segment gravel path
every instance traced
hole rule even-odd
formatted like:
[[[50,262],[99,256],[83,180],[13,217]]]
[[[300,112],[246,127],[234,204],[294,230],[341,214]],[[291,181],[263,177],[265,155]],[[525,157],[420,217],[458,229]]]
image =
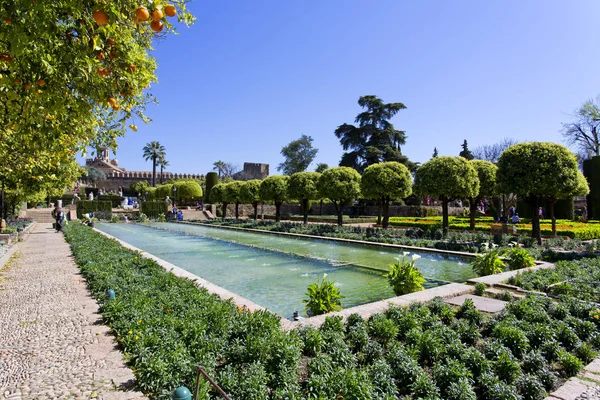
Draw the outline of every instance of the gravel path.
[[[108,328],[102,324],[97,305],[87,291],[85,280],[80,274],[70,254],[70,249],[62,234],[55,233],[49,224],[39,224],[18,251],[13,259],[0,273],[0,399],[52,399],[56,398],[107,399],[139,399],[144,397],[138,392],[128,391],[134,379],[131,370],[124,365],[122,353],[117,349]]]

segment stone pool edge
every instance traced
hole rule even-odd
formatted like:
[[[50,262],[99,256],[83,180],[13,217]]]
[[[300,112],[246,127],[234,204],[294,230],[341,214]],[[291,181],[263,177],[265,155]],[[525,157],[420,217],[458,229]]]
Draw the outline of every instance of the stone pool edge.
[[[278,235],[295,237],[322,240],[364,245],[368,246],[372,246],[392,248],[409,250],[421,252],[439,253],[447,255],[473,258],[477,257],[476,253],[472,253],[448,250],[411,246],[387,243],[373,242],[359,240],[310,235],[286,232],[276,232],[257,229],[228,226],[207,224],[199,222],[179,221],[175,224],[197,225],[207,227],[227,229],[274,235]]]
[[[339,311],[308,318],[301,319],[297,321],[291,321],[239,295],[195,275],[169,262],[151,254],[94,227],[94,231],[108,238],[116,241],[122,246],[138,253],[143,257],[153,260],[167,271],[178,277],[190,279],[199,287],[206,289],[209,293],[214,294],[225,300],[231,300],[236,306],[245,307],[251,311],[263,310],[271,312],[280,318],[280,324],[282,328],[289,331],[297,327],[306,326],[318,327],[324,322],[326,317],[333,316],[341,316],[345,318],[354,313],[360,314],[363,318],[367,318],[374,314],[383,312],[391,306],[406,306],[418,302],[427,302],[438,296],[448,298],[470,293],[474,291],[474,287],[465,284],[453,283],[405,295],[356,306]]]

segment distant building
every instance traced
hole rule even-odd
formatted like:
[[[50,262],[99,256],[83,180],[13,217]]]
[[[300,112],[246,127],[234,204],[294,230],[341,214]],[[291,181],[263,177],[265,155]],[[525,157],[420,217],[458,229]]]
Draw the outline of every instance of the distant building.
[[[152,182],[152,171],[128,171],[124,168],[119,167],[119,163],[117,159],[111,160],[108,148],[100,146],[97,150],[97,157],[86,159],[85,167],[98,169],[106,174],[107,180],[98,182],[97,187],[109,190],[118,191],[119,186],[127,188],[133,183],[141,181],[147,181],[150,185]],[[173,179],[200,179],[204,176],[201,174],[180,174],[168,172],[162,172],[162,181]],[[156,182],[158,185],[161,181],[161,175],[159,170],[156,171]]]
[[[233,175],[233,179],[246,181],[248,180],[257,179],[261,180],[269,176],[269,164],[257,163],[253,163],[245,162],[244,165],[243,170]]]

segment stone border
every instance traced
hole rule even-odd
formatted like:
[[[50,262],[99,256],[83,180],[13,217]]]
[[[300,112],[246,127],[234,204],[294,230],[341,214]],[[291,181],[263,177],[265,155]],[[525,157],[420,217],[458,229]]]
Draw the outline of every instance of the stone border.
[[[548,395],[544,400],[574,400],[580,398],[580,396],[588,392],[588,389],[593,388],[597,390],[600,384],[600,357],[598,357],[585,367],[578,375],[567,380],[564,384]]]
[[[11,245],[7,252],[0,258],[0,270],[2,270],[11,258],[16,251],[22,246],[22,244],[27,238],[33,229],[38,223],[34,221],[22,233],[23,241],[20,242],[18,240],[15,244]]]
[[[520,273],[527,271],[533,271],[541,269],[550,269],[555,268],[555,265],[552,263],[541,261],[536,261],[536,265],[531,267],[519,269],[520,270],[509,271],[498,274],[490,275],[482,277],[474,278],[468,280],[467,283],[474,284],[479,283],[483,283],[489,286],[501,286],[511,277],[515,276]]]
[[[216,228],[235,230],[274,235],[278,235],[295,237],[347,243],[378,247],[402,249],[423,252],[437,253],[454,256],[471,258],[475,258],[477,254],[473,253],[455,251],[421,247],[385,243],[373,242],[351,239],[336,238],[330,237],[282,232],[276,232],[250,228],[246,228],[208,224],[198,222],[180,221],[175,223],[177,223],[202,226]]]
[[[326,317],[339,315],[345,317],[356,312],[366,319],[374,314],[385,311],[391,306],[407,306],[416,302],[427,302],[438,296],[448,298],[470,293],[474,291],[473,286],[457,283],[451,283],[422,291],[365,304],[345,309],[339,312],[333,312],[296,321],[291,321],[279,315],[281,327],[286,330],[308,325],[318,327],[324,322]],[[138,253],[145,258],[151,259],[156,262],[167,271],[172,273],[176,276],[192,280],[198,287],[206,289],[209,293],[214,294],[225,300],[230,300],[239,307],[245,307],[251,311],[263,310],[268,311],[268,309],[230,291],[212,283],[145,251],[139,249],[94,227],[94,231],[110,239],[114,240],[124,247]]]

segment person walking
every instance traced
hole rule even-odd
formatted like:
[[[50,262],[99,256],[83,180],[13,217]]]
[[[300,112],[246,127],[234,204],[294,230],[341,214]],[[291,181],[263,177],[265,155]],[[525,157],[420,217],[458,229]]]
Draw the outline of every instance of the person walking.
[[[54,210],[52,211],[52,215],[56,222],[55,224],[55,228],[57,233],[62,231],[65,220],[65,214],[61,207],[61,201],[57,201]]]

